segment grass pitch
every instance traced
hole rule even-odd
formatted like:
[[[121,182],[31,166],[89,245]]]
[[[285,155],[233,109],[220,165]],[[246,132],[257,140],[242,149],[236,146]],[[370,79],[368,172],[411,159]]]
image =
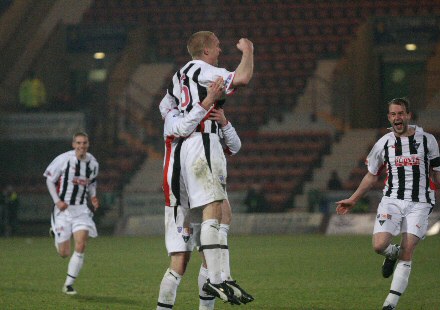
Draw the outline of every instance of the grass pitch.
[[[254,295],[255,301],[246,305],[234,306],[217,301],[216,309],[227,309],[240,307],[244,309],[363,310],[380,309],[390,287],[391,279],[382,279],[380,272],[382,257],[374,253],[371,247],[371,236],[341,236],[298,235],[294,236],[230,236],[231,262],[233,275],[244,288]],[[162,237],[100,237],[90,240],[85,258],[85,264],[75,284],[78,296],[67,296],[61,293],[69,260],[58,257],[53,246],[53,238],[0,238],[0,309],[155,309],[160,282],[169,262]],[[421,242],[416,251],[409,285],[399,304],[399,310],[440,310],[440,266],[439,262],[440,236],[432,236]],[[175,309],[190,310],[198,309],[197,276],[201,260],[195,252],[187,272],[179,288]]]

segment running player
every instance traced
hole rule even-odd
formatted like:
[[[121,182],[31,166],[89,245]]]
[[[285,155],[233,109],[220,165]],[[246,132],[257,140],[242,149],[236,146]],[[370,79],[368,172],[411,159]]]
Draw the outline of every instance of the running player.
[[[387,310],[395,309],[400,297],[407,287],[412,266],[412,257],[419,240],[423,239],[427,231],[429,215],[435,203],[434,188],[430,178],[440,185],[440,160],[438,144],[434,136],[424,131],[421,127],[409,125],[411,117],[408,100],[404,98],[395,98],[388,103],[388,119],[391,125],[391,131],[378,140],[369,154],[366,161],[368,171],[357,189],[350,198],[338,201],[336,210],[338,214],[345,214],[350,211],[364,194],[377,182],[382,169],[386,169],[388,175],[383,192],[384,195],[378,207],[373,236],[373,247],[376,253],[386,257],[382,266],[382,276],[387,278],[394,274],[389,293],[385,300],[382,309]],[[401,245],[391,244],[393,237],[401,233]]]
[[[94,211],[99,207],[99,201],[96,194],[96,179],[99,169],[99,164],[93,155],[87,152],[89,147],[89,142],[88,135],[83,132],[79,132],[73,135],[72,145],[73,149],[56,157],[45,170],[44,174],[49,192],[55,205],[51,218],[51,227],[55,240],[55,246],[59,254],[63,259],[71,255],[71,238],[73,234],[74,242],[74,252],[69,261],[66,279],[61,291],[69,295],[74,295],[77,293],[73,287],[74,281],[78,276],[84,261],[84,254],[88,239],[88,237],[97,237],[97,230],[93,218],[93,212],[88,208],[87,201],[89,194]]]
[[[180,153],[182,182],[187,190],[189,203],[191,211],[202,208],[202,220],[200,237],[201,247],[204,253],[207,265],[209,280],[204,286],[204,290],[214,296],[224,299],[226,294],[228,300],[234,298],[229,289],[225,288],[221,276],[221,253],[219,228],[222,215],[222,203],[227,198],[226,191],[226,162],[220,142],[218,125],[206,117],[197,127],[196,131],[186,138],[179,149]],[[188,41],[187,48],[193,60],[189,62],[176,72],[168,89],[168,95],[173,97],[178,105],[178,109],[185,115],[190,112],[195,104],[202,102],[206,95],[206,88],[218,77],[222,77],[225,82],[225,94],[232,94],[235,88],[248,85],[253,74],[253,43],[243,37],[237,44],[237,48],[243,53],[240,63],[234,73],[218,67],[218,57],[221,52],[219,39],[212,32],[202,31],[192,35]],[[224,101],[216,102],[216,107],[220,107]]]

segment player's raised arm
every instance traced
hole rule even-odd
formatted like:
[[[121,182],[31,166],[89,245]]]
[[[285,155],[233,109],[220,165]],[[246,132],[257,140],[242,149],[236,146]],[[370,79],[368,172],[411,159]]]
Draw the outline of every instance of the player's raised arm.
[[[253,43],[249,40],[245,38],[241,38],[237,44],[237,48],[242,52],[242,57],[240,63],[235,71],[235,76],[231,86],[235,87],[240,87],[248,85],[253,75],[254,61],[254,55],[253,57],[254,50]]]

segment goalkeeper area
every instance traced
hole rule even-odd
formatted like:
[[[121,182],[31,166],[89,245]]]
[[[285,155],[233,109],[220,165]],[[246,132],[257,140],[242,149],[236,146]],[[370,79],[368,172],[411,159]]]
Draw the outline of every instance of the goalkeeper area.
[[[229,241],[232,274],[239,284],[255,297],[255,301],[240,307],[244,309],[335,310],[371,310],[381,308],[392,281],[381,277],[382,257],[374,253],[371,246],[371,236],[276,235],[250,236],[235,236],[231,233]],[[0,245],[0,309],[155,309],[160,282],[169,262],[162,237],[117,237],[105,236],[90,240],[85,257],[86,262],[75,285],[78,295],[70,296],[62,294],[61,289],[64,282],[67,262],[57,255],[51,238],[0,238]],[[413,270],[408,289],[399,301],[399,310],[440,310],[439,278],[440,272],[439,256],[440,236],[436,235],[427,238],[418,245],[413,261]],[[197,277],[201,260],[195,251],[179,289],[175,309],[190,310],[198,309]],[[216,300],[216,309],[231,309],[231,305]]]

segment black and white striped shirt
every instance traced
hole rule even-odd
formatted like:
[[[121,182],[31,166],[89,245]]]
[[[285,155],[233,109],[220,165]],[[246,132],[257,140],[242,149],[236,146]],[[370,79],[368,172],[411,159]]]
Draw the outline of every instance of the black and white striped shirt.
[[[207,88],[217,77],[222,77],[225,83],[225,94],[229,95],[233,93],[232,83],[235,73],[227,71],[226,69],[213,66],[201,60],[192,60],[175,73],[167,90],[167,93],[173,97],[179,110],[185,115],[197,104],[203,101],[207,95]],[[209,113],[200,123],[196,130],[199,132],[220,134],[220,129],[215,121],[208,120]],[[225,98],[223,98],[216,103],[217,106],[221,106],[224,104]]]
[[[393,132],[388,133],[378,140],[367,157],[366,164],[370,173],[377,175],[385,168],[387,175],[383,192],[385,196],[413,202],[425,202],[435,204],[434,188],[432,183],[429,178],[430,167],[437,171],[440,171],[440,160],[438,143],[433,135],[425,132],[421,127],[413,126],[415,129],[415,134],[407,137],[396,137]]]
[[[57,156],[46,169],[44,173],[44,176],[57,185],[57,192],[61,200],[70,205],[79,205],[86,204],[88,195],[89,187],[96,187],[96,179],[99,169],[99,165],[95,157],[89,153],[86,154],[86,158],[84,160],[80,160],[76,157],[74,149],[58,156]]]

